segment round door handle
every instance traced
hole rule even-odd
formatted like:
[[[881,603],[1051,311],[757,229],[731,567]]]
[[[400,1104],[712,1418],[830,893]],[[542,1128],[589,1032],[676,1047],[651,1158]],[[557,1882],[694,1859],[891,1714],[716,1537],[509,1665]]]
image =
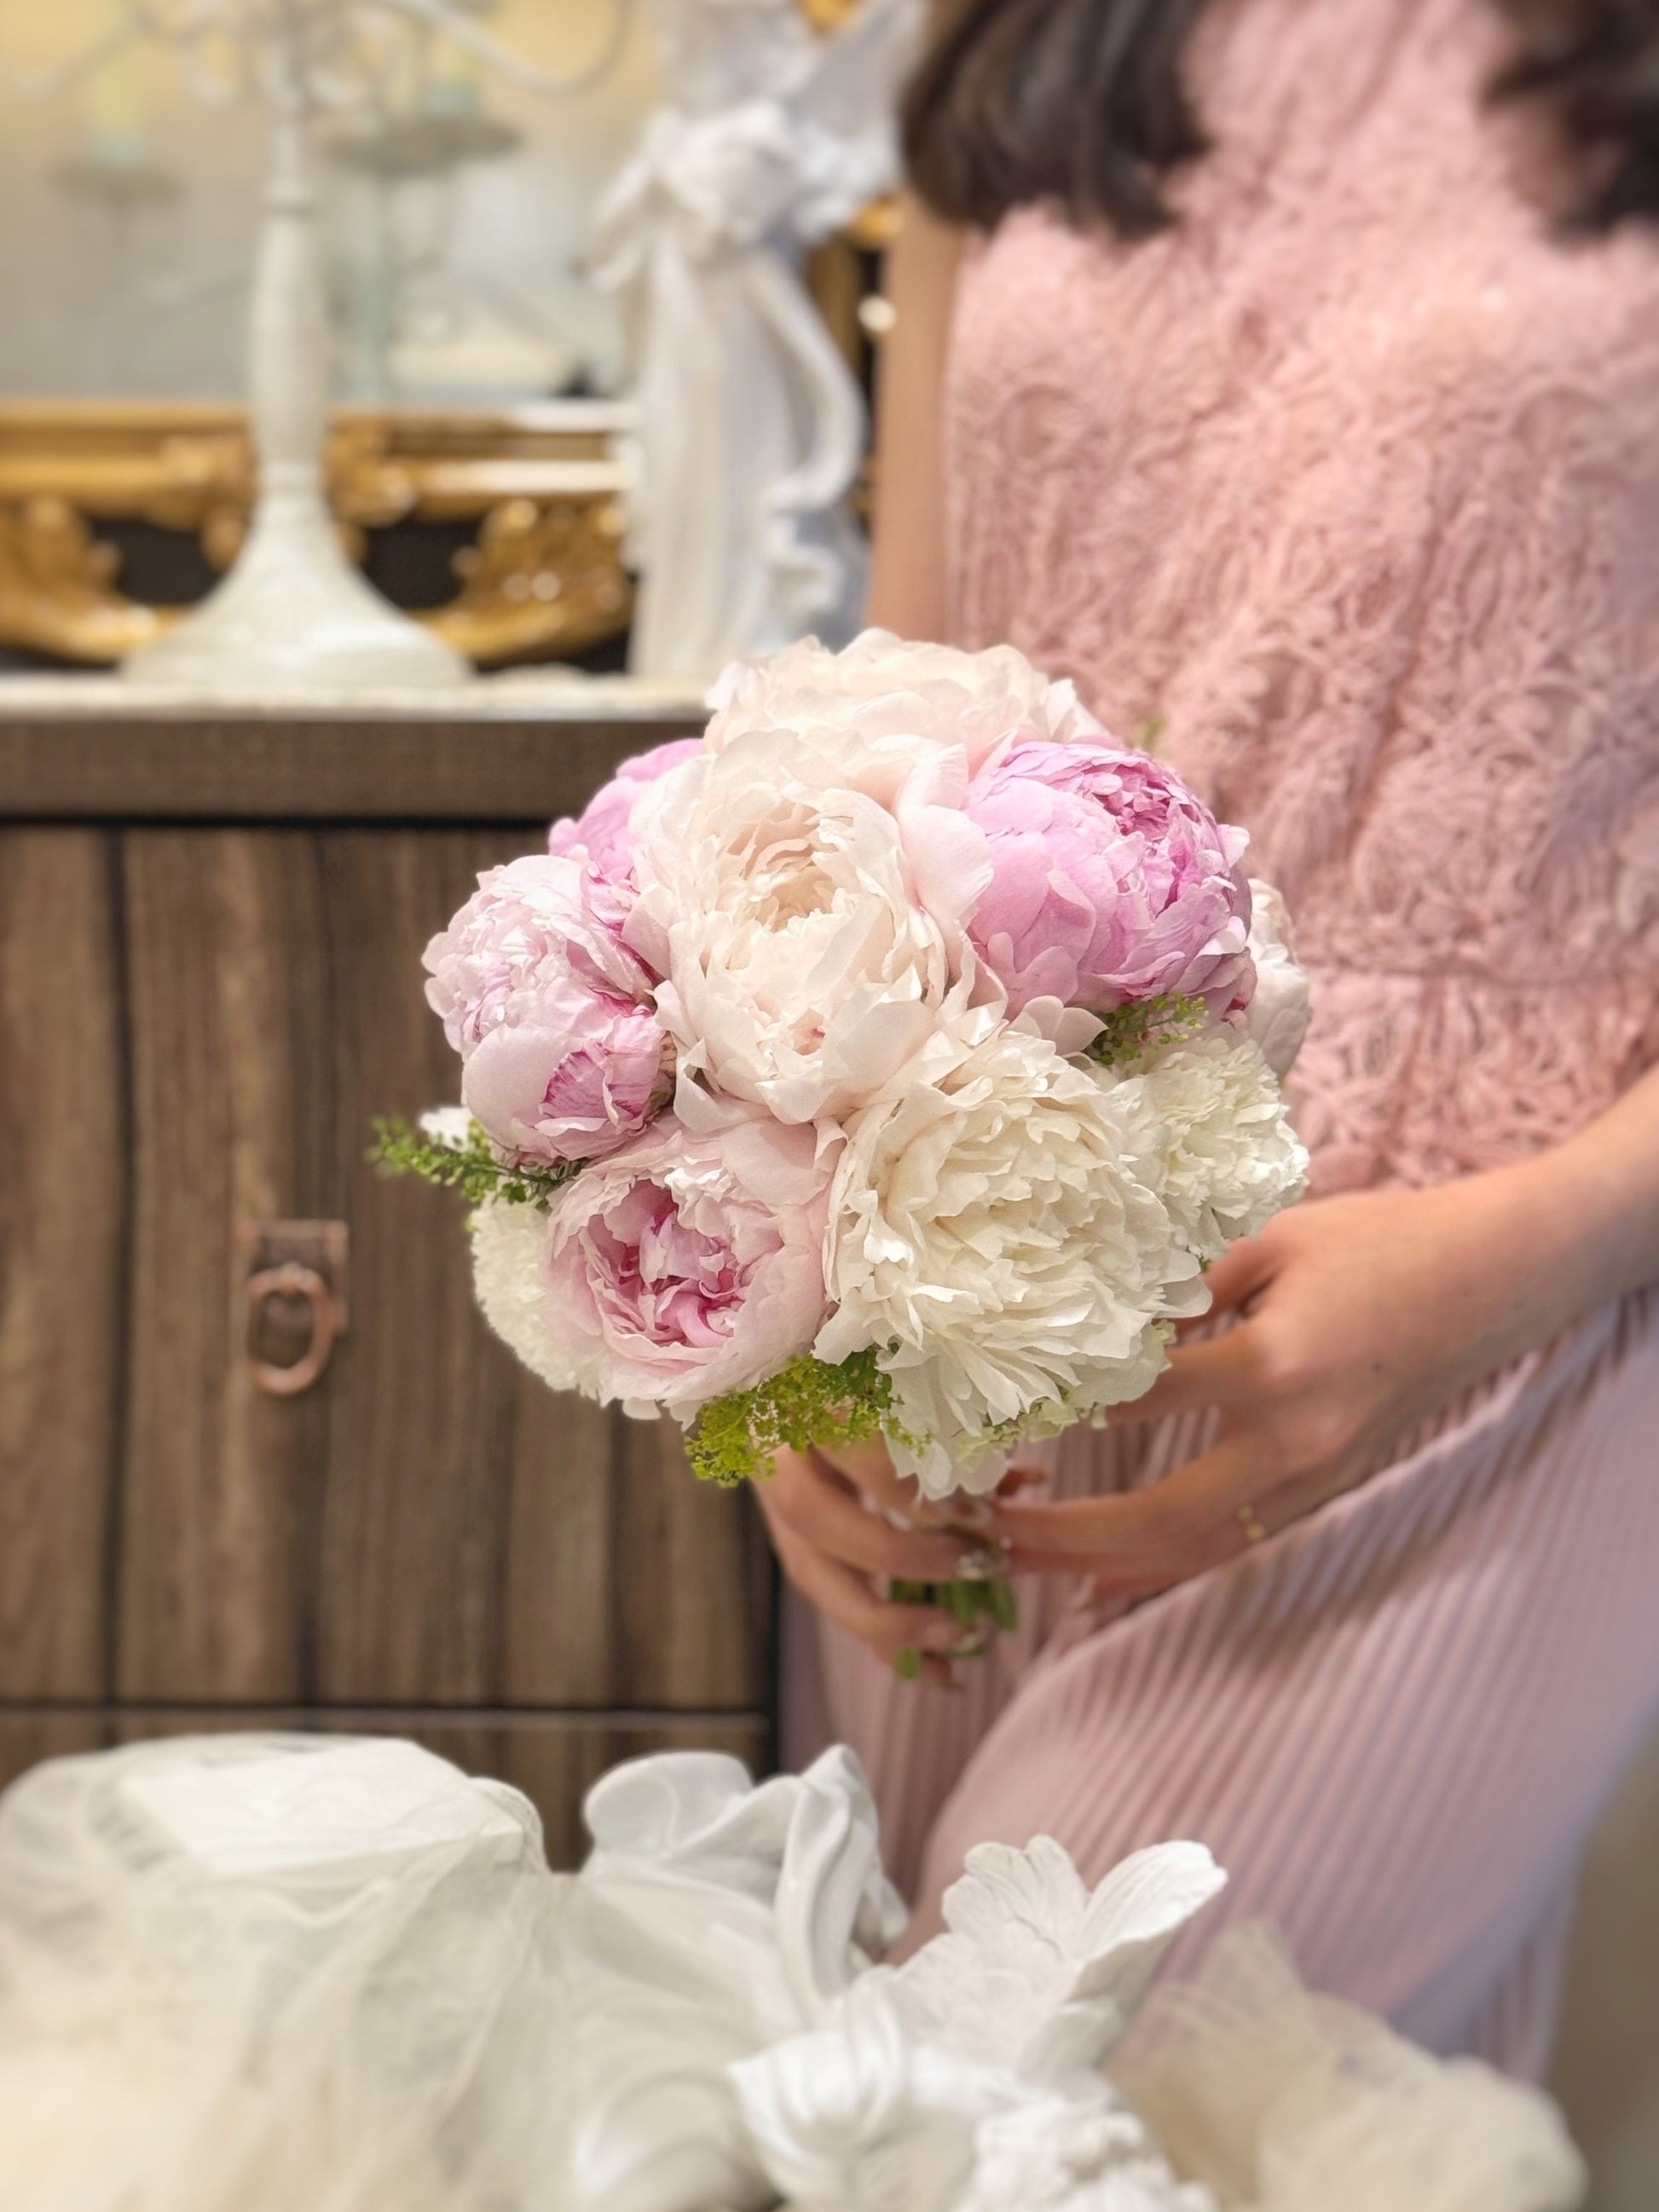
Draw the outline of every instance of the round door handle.
[[[256,1384],[270,1395],[297,1396],[313,1387],[326,1370],[341,1324],[335,1296],[326,1279],[317,1269],[294,1260],[256,1272],[246,1281],[249,1358]],[[289,1365],[278,1365],[255,1354],[252,1346],[253,1334],[266,1300],[273,1296],[306,1299],[310,1310],[310,1340],[300,1358]]]

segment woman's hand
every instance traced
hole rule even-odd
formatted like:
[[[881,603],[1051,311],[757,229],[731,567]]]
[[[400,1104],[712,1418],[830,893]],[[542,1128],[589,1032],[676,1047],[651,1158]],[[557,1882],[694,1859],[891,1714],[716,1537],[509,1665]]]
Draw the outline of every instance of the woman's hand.
[[[771,1477],[756,1486],[756,1493],[782,1569],[802,1595],[890,1664],[905,1650],[919,1654],[923,1677],[951,1686],[951,1659],[976,1656],[985,1641],[937,1607],[891,1602],[884,1593],[888,1581],[944,1582],[1002,1569],[1001,1547],[982,1532],[990,1515],[985,1504],[966,1497],[929,1506],[894,1471],[884,1445],[805,1455],[780,1452]]]
[[[1214,1310],[1239,1316],[1227,1331],[1178,1348],[1152,1390],[1120,1417],[1145,1420],[1200,1407],[1220,1409],[1221,1436],[1211,1449],[1141,1492],[1066,1503],[1000,1505],[994,1526],[1013,1541],[1012,1568],[1087,1573],[1101,1595],[1145,1595],[1218,1565],[1358,1482],[1414,1431],[1478,1379],[1541,1343],[1590,1302],[1595,1289],[1581,1261],[1585,1220],[1572,1175],[1553,1175],[1545,1158],[1424,1190],[1367,1192],[1309,1203],[1279,1216],[1260,1237],[1235,1244],[1210,1272]]]

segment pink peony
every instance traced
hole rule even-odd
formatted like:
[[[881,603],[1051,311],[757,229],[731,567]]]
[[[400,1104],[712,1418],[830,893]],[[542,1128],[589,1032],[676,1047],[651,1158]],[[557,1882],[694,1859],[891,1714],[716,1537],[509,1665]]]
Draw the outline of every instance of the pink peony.
[[[553,1201],[544,1264],[543,1326],[556,1330],[586,1389],[642,1413],[662,1407],[686,1421],[710,1398],[764,1381],[810,1346],[827,1313],[823,1254],[828,1204],[828,1168],[818,1164],[814,1132],[746,1120],[712,1134],[694,1137],[670,1115],[627,1152],[590,1168]]]
[[[1103,1013],[1126,1003],[1173,993],[1202,994],[1218,1015],[1249,1000],[1249,888],[1240,865],[1247,841],[1244,831],[1218,823],[1169,768],[1147,755],[1090,740],[1060,744],[1035,738],[1019,741],[969,786],[964,811],[988,840],[993,879],[969,921],[969,936],[1008,991],[1012,1012],[1045,997]]]
[[[521,1007],[538,994],[572,975],[596,992],[639,1000],[649,999],[653,981],[622,939],[626,908],[573,857],[532,855],[483,873],[474,895],[425,949],[428,1001],[444,1021],[449,1042],[465,1056],[495,1025],[520,1018]]]
[[[639,1134],[672,1095],[672,1068],[665,1032],[649,1007],[591,988],[568,975],[556,986],[509,1010],[509,1017],[484,1036],[464,1063],[462,1102],[496,1144],[509,1152],[552,1160],[592,1159],[614,1152]]]
[[[632,883],[634,840],[629,825],[630,812],[643,787],[702,750],[699,738],[672,741],[623,762],[612,779],[594,795],[579,817],[556,820],[549,833],[548,849],[551,854],[585,859],[595,876],[615,885]]]
[[[665,1100],[670,1089],[667,1039],[649,1005],[653,980],[621,939],[628,904],[574,857],[532,855],[484,874],[473,897],[427,948],[428,996],[464,1061],[463,1099],[492,1139],[507,1152],[558,1160],[611,1152],[637,1135]]]

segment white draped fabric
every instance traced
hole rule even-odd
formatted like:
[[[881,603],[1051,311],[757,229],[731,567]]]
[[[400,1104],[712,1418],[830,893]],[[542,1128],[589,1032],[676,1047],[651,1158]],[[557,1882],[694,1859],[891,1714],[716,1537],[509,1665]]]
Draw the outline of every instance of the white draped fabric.
[[[896,1969],[878,1961],[903,1928],[903,1910],[881,1869],[873,1803],[852,1753],[834,1748],[804,1775],[756,1784],[719,1754],[667,1754],[617,1769],[589,1794],[592,1854],[580,1876],[550,1874],[528,1802],[398,1741],[228,1736],[165,1741],[46,1765],[0,1798],[0,2199],[8,2212],[1571,2212],[1583,2175],[1550,2106],[1472,2062],[1445,2067],[1362,2016],[1311,2000],[1266,1938],[1234,1939],[1202,1986],[1154,1998],[1136,2035],[1125,2035],[1169,1942],[1225,1880],[1200,1844],[1172,1843],[1135,1854],[1090,1893],[1057,1844],[980,1847],[946,1903],[947,1930]]]

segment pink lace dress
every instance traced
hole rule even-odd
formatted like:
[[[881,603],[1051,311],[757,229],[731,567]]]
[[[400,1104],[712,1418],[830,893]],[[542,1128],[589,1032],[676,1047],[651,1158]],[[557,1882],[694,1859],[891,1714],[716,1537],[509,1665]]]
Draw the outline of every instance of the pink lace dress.
[[[1316,1019],[1294,1088],[1320,1190],[1431,1180],[1509,1160],[1577,1130],[1659,1056],[1659,233],[1564,246],[1540,213],[1543,143],[1480,100],[1504,37],[1488,0],[1224,0],[1200,26],[1192,62],[1215,150],[1176,185],[1180,227],[1131,247],[1024,210],[971,254],[961,282],[947,403],[955,629],[966,644],[1011,638],[1126,733],[1161,717],[1164,746],[1221,814],[1250,827],[1255,866],[1287,892],[1313,981]],[[1370,1483],[1212,1576],[1121,1614],[1067,1614],[1063,1583],[1030,1586],[1023,1623],[959,1697],[898,1685],[839,1633],[793,1619],[786,1670],[789,1749],[833,1729],[864,1756],[924,1930],[973,1841],[1056,1834],[1092,1879],[1130,1848],[1176,1833],[1201,1837],[1232,1872],[1227,1913],[1277,1920],[1312,1983],[1385,2013],[1433,2047],[1479,2049],[1522,2072],[1542,2065],[1577,1850],[1611,1783],[1659,1711],[1659,1298],[1638,1296],[1492,1380]],[[1190,1420],[1067,1438],[1055,1481],[1070,1493],[1154,1480],[1205,1441]]]

